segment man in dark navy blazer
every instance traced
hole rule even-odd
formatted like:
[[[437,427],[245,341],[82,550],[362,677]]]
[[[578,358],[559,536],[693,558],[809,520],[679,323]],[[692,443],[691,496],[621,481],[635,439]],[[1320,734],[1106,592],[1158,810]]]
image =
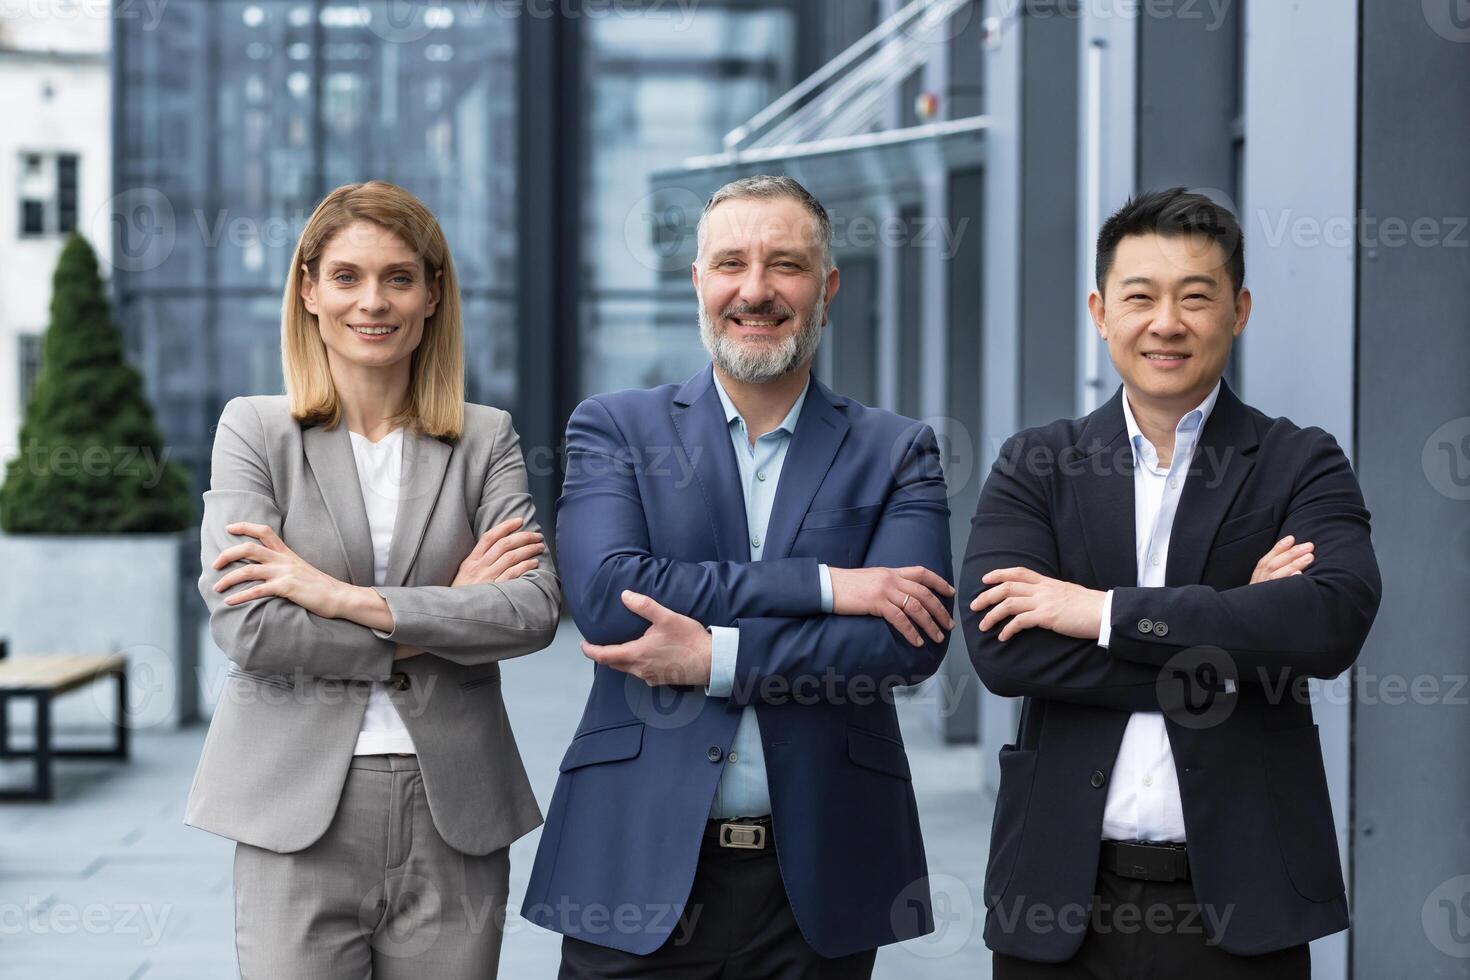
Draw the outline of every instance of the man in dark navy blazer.
[[[831,260],[831,224],[822,206],[790,178],[755,177],[735,182],[713,196],[700,220],[698,257],[693,268],[702,338],[714,362],[682,384],[596,396],[579,405],[568,426],[565,484],[557,509],[557,545],[566,602],[596,664],[592,692],[563,762],[521,913],[529,921],[564,934],[561,978],[867,978],[879,946],[923,935],[933,928],[924,849],[892,690],[920,682],[937,670],[952,623],[947,497],[935,434],[929,426],[836,395],[809,373],[839,276]]]
[[[977,673],[996,694],[1026,698],[1015,743],[1000,749],[1001,775],[985,883],[986,931],[998,978],[1309,978],[1308,941],[1347,928],[1348,914],[1327,785],[1305,680],[1333,678],[1353,665],[1376,614],[1381,588],[1364,501],[1351,467],[1332,435],[1245,406],[1221,378],[1231,347],[1250,315],[1241,232],[1232,214],[1205,198],[1177,189],[1141,196],[1112,216],[1100,233],[1092,316],[1124,384],[1106,404],[1086,417],[1022,431],[1005,442],[982,492],[962,570],[963,627]]]

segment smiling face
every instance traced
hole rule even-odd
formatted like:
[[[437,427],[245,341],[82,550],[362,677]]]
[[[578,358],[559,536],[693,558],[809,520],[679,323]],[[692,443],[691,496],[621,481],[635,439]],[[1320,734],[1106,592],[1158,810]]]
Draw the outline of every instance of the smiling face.
[[[700,252],[691,272],[698,297],[701,337],[717,366],[728,375],[746,383],[765,383],[808,365],[819,343],[829,304],[839,285],[838,271],[826,268],[825,253],[813,215],[798,201],[788,197],[727,199],[708,213]]]
[[[1250,315],[1251,297],[1246,288],[1236,296],[1222,248],[1211,238],[1189,234],[1167,235],[1149,234],[1128,236],[1120,240],[1104,285],[1106,294],[1092,293],[1088,306],[1101,337],[1107,344],[1112,361],[1132,397],[1146,399],[1160,406],[1187,411],[1202,401],[1223,374],[1234,339],[1242,332]]]
[[[318,327],[332,366],[348,364],[364,368],[380,369],[400,365],[406,371],[410,356],[422,340],[425,322],[436,310],[440,294],[438,276],[428,281],[422,259],[396,234],[374,223],[359,220],[345,227],[327,243],[318,262],[319,277],[313,280],[309,269],[303,271],[300,294],[307,310],[318,317]]]

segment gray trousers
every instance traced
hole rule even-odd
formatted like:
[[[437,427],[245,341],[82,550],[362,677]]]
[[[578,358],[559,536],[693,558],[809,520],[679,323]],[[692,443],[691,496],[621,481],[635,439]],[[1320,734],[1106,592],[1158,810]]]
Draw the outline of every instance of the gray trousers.
[[[354,757],[335,818],[324,836],[303,851],[282,854],[237,842],[234,867],[236,946],[242,980],[424,980],[493,979],[497,971],[508,890],[508,847],[484,856],[464,855],[443,842],[432,822],[417,760],[415,756],[376,755]]]

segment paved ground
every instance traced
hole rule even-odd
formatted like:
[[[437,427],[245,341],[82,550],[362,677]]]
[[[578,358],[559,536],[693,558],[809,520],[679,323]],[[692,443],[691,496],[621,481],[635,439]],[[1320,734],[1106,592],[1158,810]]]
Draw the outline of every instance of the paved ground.
[[[202,726],[179,732],[136,734],[133,760],[125,766],[77,761],[58,766],[58,798],[50,804],[0,804],[0,980],[211,980],[235,976],[232,936],[231,843],[182,825],[183,802],[204,734]],[[977,898],[986,852],[991,803],[980,791],[978,749],[941,746],[934,732],[932,704],[914,702],[903,707],[903,723],[930,860],[939,930],[930,937],[880,951],[876,976],[888,980],[986,980],[990,963],[981,943]],[[577,721],[591,675],[572,630],[565,630],[552,649],[505,666],[504,691],[521,749],[543,811],[549,799],[558,763]],[[559,938],[510,915],[500,975],[507,980],[548,980],[555,977]],[[533,833],[512,847],[512,902],[522,895],[538,836]],[[13,781],[26,775],[18,765],[0,765],[0,779]]]

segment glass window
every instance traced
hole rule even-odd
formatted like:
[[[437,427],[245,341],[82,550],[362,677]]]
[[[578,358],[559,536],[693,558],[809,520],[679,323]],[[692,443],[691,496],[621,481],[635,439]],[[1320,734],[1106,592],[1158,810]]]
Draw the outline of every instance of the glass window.
[[[724,136],[794,85],[795,19],[788,9],[698,7],[687,12],[670,7],[592,17],[584,21],[583,205],[582,209],[581,394],[681,380],[707,360],[698,336],[695,301],[688,274],[695,246],[689,232],[713,187],[681,187],[651,199],[651,175],[675,168],[689,156],[720,151]],[[670,226],[686,230],[669,241],[665,233]]]
[[[311,211],[326,193],[342,183],[384,178],[408,189],[433,210],[448,237],[464,297],[468,398],[508,406],[516,396],[516,13],[505,4],[458,0],[412,5],[346,0],[173,0],[153,18],[119,20],[114,56],[118,121],[112,222],[119,319],[176,455],[207,480],[209,429],[230,396],[282,391],[279,331],[285,269]]]

